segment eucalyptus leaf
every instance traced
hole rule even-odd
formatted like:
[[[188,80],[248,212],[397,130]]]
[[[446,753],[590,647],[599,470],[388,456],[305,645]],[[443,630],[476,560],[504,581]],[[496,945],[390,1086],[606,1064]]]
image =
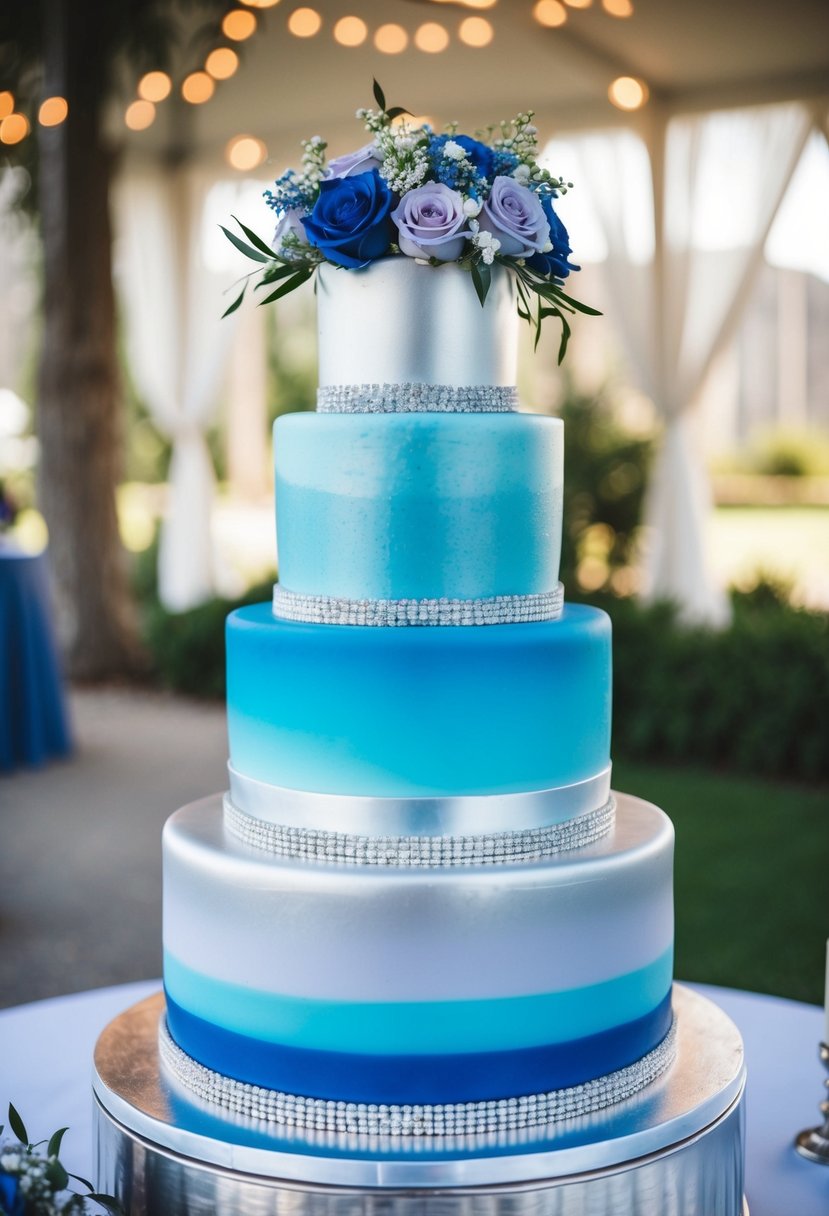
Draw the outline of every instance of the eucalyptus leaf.
[[[373,94],[379,108],[384,112],[386,111],[386,102],[384,93],[376,78],[373,81]]]
[[[263,264],[273,260],[272,255],[266,256],[257,249],[255,249],[222,225],[220,225],[222,231],[235,247],[248,257]]]
[[[28,1147],[29,1143],[29,1137],[24,1122],[14,1106],[10,1102],[8,1110],[8,1116],[10,1128],[20,1143]]]
[[[558,299],[563,301],[577,311],[586,315],[597,316],[602,316],[601,312],[576,300],[557,288],[556,290]]]
[[[88,1180],[80,1176],[70,1173],[68,1177],[82,1184],[90,1193],[93,1189],[93,1184]]]
[[[86,1198],[98,1204],[107,1211],[112,1213],[116,1216],[123,1216],[124,1210],[119,1200],[112,1196],[99,1193],[90,1193]]]
[[[386,112],[390,121],[402,115],[407,115],[412,118],[411,112],[407,109],[399,106],[394,106]]]
[[[54,1192],[58,1193],[66,1189],[69,1182],[69,1176],[65,1168],[57,1158],[48,1161],[45,1171],[45,1175]]]
[[[558,365],[562,363],[565,356],[571,332],[569,324],[563,314],[561,317],[562,328],[562,332],[558,355]]]
[[[237,216],[232,216],[252,245],[267,256],[269,260],[274,260],[274,251],[255,233],[239,220]]]
[[[254,291],[262,287],[297,273],[300,268],[296,265],[279,265],[264,271],[261,279],[255,286]]]
[[[288,279],[275,291],[259,302],[260,306],[266,304],[270,303],[288,294],[306,282],[313,275],[313,270],[309,269],[305,269],[296,273],[293,277]]]
[[[245,295],[247,285],[245,285],[239,295],[225,311],[222,315],[222,319],[230,315],[240,307]]]
[[[489,266],[481,262],[473,262],[471,268],[471,272],[473,284],[482,307],[484,306],[491,284],[491,270]]]
[[[47,1148],[47,1157],[58,1157],[63,1137],[69,1128],[65,1127],[55,1132],[49,1140]]]

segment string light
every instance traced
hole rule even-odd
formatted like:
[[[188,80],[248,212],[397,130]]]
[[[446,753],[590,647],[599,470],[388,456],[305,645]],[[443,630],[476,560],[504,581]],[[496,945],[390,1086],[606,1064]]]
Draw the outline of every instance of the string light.
[[[184,99],[192,105],[203,104],[211,98],[215,89],[215,84],[212,78],[204,71],[196,71],[189,74],[184,80],[181,87],[181,92]]]
[[[322,23],[322,18],[316,10],[308,7],[302,7],[295,10],[288,19],[288,29],[295,37],[306,38],[315,36],[320,30]]]
[[[239,56],[231,48],[221,47],[210,52],[205,62],[205,71],[216,80],[226,80],[233,76],[239,65]]]
[[[439,53],[446,49],[449,43],[449,35],[445,28],[436,22],[428,22],[421,25],[414,34],[414,41],[417,48],[426,53]]]
[[[591,6],[593,0],[563,0],[570,7],[576,9],[585,9]]]
[[[487,46],[492,40],[494,35],[493,26],[487,19],[480,17],[468,17],[461,21],[459,28],[459,36],[461,41],[471,47],[479,48]]]
[[[533,9],[533,16],[539,24],[547,28],[555,28],[564,24],[567,19],[567,12],[560,0],[538,0]]]
[[[240,171],[251,171],[263,163],[267,156],[267,147],[263,142],[255,137],[246,135],[239,135],[230,140],[226,147],[225,152],[226,159],[231,166]]]
[[[133,131],[139,131],[147,129],[154,121],[156,114],[156,108],[154,104],[147,100],[140,99],[133,102],[127,107],[124,118],[126,126]]]
[[[361,45],[366,39],[368,32],[367,24],[360,18],[356,16],[346,16],[339,19],[333,27],[333,36],[337,42],[346,47],[355,47]]]
[[[376,49],[385,54],[397,54],[405,50],[408,43],[408,34],[402,26],[390,22],[379,27],[375,33],[374,42]]]
[[[608,96],[610,100],[617,108],[628,111],[633,111],[644,105],[648,98],[649,94],[647,86],[644,82],[632,77],[622,76],[613,81],[608,90]]]
[[[602,0],[602,5],[604,9],[609,15],[619,18],[630,18],[633,14],[633,5],[630,0]]]
[[[140,98],[146,101],[156,103],[160,102],[168,97],[172,89],[172,82],[168,74],[162,71],[150,71],[141,78],[138,84],[137,91]]]
[[[275,6],[280,0],[241,0],[241,2],[250,8],[266,9]]]
[[[233,41],[243,41],[252,36],[257,27],[257,19],[254,13],[248,10],[240,9],[234,9],[227,13],[222,21],[222,30],[226,37]]]
[[[30,128],[29,122],[23,114],[12,112],[0,121],[0,142],[9,145],[14,145],[22,141],[29,134]]]
[[[14,112],[14,94],[10,91],[2,91],[0,94],[0,121]]]
[[[39,111],[38,118],[41,125],[48,127],[57,126],[64,122],[68,114],[68,102],[61,96],[52,96],[42,101]]]

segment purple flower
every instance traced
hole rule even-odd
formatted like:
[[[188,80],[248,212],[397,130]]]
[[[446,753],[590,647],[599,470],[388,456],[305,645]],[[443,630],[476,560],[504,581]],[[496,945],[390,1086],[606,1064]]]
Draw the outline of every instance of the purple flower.
[[[295,208],[288,208],[282,215],[278,221],[272,242],[272,246],[275,253],[289,260],[297,255],[297,251],[289,246],[283,247],[284,238],[291,233],[305,245],[307,239],[302,222],[305,213]]]
[[[550,226],[550,240],[553,248],[549,251],[537,253],[526,262],[529,267],[545,277],[566,278],[572,270],[578,271],[580,267],[567,261],[572,252],[566,227],[554,209],[552,199],[548,196],[542,200],[542,206]]]
[[[491,232],[500,242],[500,254],[511,257],[526,257],[542,252],[550,240],[550,226],[539,198],[533,191],[509,177],[499,176],[494,179],[491,191],[478,218],[481,230]]]
[[[326,179],[320,183],[320,193],[310,215],[301,218],[308,241],[322,252],[328,261],[349,268],[360,268],[385,254],[396,233],[390,215],[394,196],[376,170],[352,176]]]
[[[457,261],[461,256],[466,239],[470,235],[461,195],[441,183],[431,182],[407,192],[391,216],[398,228],[398,243],[402,253],[412,257],[435,258],[442,262]]]
[[[345,154],[330,161],[328,167],[328,176],[334,178],[341,178],[353,176],[377,169],[382,165],[382,160],[377,151],[376,145],[372,142],[351,153]]]

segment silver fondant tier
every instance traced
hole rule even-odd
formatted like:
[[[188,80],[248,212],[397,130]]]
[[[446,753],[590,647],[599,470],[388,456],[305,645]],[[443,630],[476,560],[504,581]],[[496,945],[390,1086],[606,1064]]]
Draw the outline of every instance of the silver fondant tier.
[[[346,271],[330,265],[320,266],[317,277],[320,386],[367,384],[413,384],[460,386],[516,385],[517,317],[513,277],[501,267],[494,266],[491,286],[484,308],[480,304],[468,272],[455,265],[425,266],[403,256],[380,259],[364,269]]]
[[[405,866],[456,866],[493,865],[535,861],[595,843],[612,830],[616,801],[612,798],[596,810],[555,825],[541,828],[464,836],[367,836],[294,827],[272,823],[244,814],[226,794],[224,801],[224,822],[226,829],[245,843],[274,856],[337,864]]]
[[[472,1136],[488,1133],[513,1133],[590,1115],[633,1097],[664,1073],[676,1057],[675,1026],[655,1049],[634,1063],[612,1073],[561,1090],[497,1100],[433,1105],[389,1105],[320,1100],[289,1094],[234,1080],[202,1066],[176,1046],[162,1019],[159,1029],[159,1052],[163,1064],[177,1082],[198,1099],[233,1115],[296,1129],[349,1135],[402,1137],[415,1136]]]
[[[273,589],[273,614],[281,619],[327,624],[385,627],[425,626],[480,626],[554,620],[561,616],[564,605],[563,585],[559,583],[554,591],[524,595],[504,595],[473,599],[355,599],[295,593],[277,583]]]

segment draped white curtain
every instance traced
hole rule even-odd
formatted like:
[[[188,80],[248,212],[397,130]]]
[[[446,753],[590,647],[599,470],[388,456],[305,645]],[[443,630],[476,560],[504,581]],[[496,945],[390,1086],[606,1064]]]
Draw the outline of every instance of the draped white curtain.
[[[597,133],[578,140],[578,152],[608,249],[606,276],[612,305],[629,358],[642,387],[653,400],[663,420],[663,433],[646,500],[645,519],[651,538],[645,557],[645,597],[674,600],[685,622],[721,626],[728,621],[727,599],[706,570],[704,533],[711,495],[693,428],[693,406],[712,364],[735,331],[762,257],[766,238],[808,136],[813,117],[804,106],[793,104],[672,118],[666,125],[653,110],[645,144],[631,133]],[[652,187],[652,208],[643,234],[642,215],[632,215],[642,198],[628,184],[647,151]]]
[[[205,202],[212,179],[197,170],[144,167],[129,172],[120,183],[117,210],[119,225],[119,286],[126,326],[130,370],[158,428],[171,439],[173,447],[168,482],[169,497],[160,540],[158,579],[160,600],[169,611],[183,611],[204,601],[213,591],[211,521],[215,479],[205,433],[217,405],[234,329],[234,318],[220,319],[228,300],[222,294],[228,275],[210,269],[204,255],[203,222]]]

